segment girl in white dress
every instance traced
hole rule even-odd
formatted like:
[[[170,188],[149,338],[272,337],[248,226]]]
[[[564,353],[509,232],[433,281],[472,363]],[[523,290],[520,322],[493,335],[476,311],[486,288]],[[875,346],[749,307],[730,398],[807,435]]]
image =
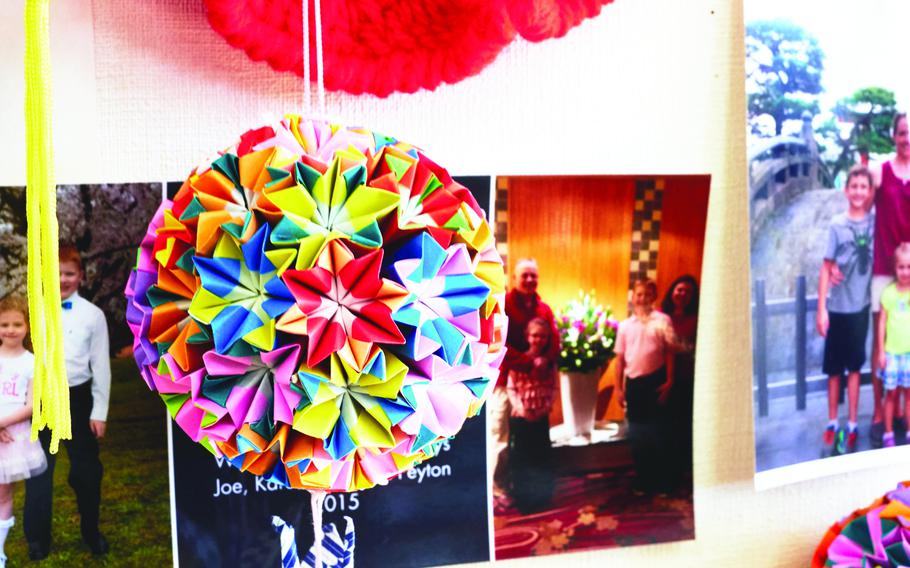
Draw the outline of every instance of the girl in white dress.
[[[28,326],[27,305],[23,300],[16,298],[6,298],[0,301],[0,568],[5,568],[7,558],[3,550],[7,534],[15,522],[12,515],[13,483],[41,473],[46,469],[46,460],[40,444],[30,438],[32,406],[31,388],[35,356],[27,350]]]

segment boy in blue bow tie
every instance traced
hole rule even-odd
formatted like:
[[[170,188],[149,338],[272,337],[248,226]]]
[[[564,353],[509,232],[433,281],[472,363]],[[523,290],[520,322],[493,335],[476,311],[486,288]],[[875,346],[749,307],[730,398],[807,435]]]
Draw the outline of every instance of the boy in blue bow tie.
[[[62,317],[64,352],[69,392],[71,413],[72,439],[62,441],[71,463],[68,481],[75,491],[81,520],[82,538],[94,555],[102,555],[108,552],[108,544],[99,530],[99,517],[102,470],[98,441],[105,436],[111,377],[108,332],[104,314],[99,308],[78,294],[78,289],[83,277],[83,267],[80,252],[73,246],[61,245],[59,250],[60,290],[63,301]],[[44,428],[39,437],[47,457],[48,467],[44,474],[29,479],[26,485],[24,529],[29,546],[29,555],[32,560],[40,560],[49,554],[51,539],[51,528],[53,477],[56,456],[49,453],[50,431]]]

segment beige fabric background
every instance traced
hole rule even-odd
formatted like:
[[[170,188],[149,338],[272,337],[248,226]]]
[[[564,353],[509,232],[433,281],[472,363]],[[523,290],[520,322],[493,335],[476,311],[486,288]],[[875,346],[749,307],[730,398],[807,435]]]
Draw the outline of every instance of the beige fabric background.
[[[805,566],[825,528],[840,516],[870,501],[910,474],[906,465],[885,466],[758,492],[753,489],[753,434],[750,385],[748,242],[745,173],[742,19],[740,2],[732,0],[620,0],[561,40],[535,45],[516,43],[480,76],[428,93],[384,99],[329,95],[329,117],[364,125],[425,147],[434,159],[457,174],[711,174],[713,179],[705,254],[695,410],[696,541],[541,558],[501,564],[536,566],[649,566],[662,564],[712,566]],[[160,0],[153,2],[53,1],[57,177],[61,183],[182,179],[192,166],[270,113],[274,115],[301,108],[300,82],[294,76],[277,74],[228,47],[207,25],[199,0]],[[0,2],[0,186],[25,182],[21,106],[21,0]]]

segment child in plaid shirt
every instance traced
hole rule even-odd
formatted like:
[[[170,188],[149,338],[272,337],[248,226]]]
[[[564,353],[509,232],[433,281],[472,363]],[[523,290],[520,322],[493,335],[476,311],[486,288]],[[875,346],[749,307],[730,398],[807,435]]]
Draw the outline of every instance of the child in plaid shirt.
[[[549,416],[555,392],[556,370],[555,362],[546,356],[553,338],[549,323],[541,318],[536,318],[527,323],[526,332],[529,348],[519,359],[509,374],[507,389],[511,408],[509,423],[510,475],[511,494],[515,505],[522,513],[538,511],[548,504],[552,496],[553,480],[549,455],[550,451]]]

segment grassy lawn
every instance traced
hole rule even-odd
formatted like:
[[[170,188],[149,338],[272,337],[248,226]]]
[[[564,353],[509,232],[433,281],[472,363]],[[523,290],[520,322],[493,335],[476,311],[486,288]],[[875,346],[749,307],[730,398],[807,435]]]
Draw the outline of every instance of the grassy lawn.
[[[167,447],[164,406],[156,394],[149,391],[130,358],[112,359],[112,391],[107,434],[101,444],[101,458],[104,468],[102,487],[101,530],[111,545],[110,553],[101,559],[95,559],[81,541],[75,497],[67,482],[69,463],[65,449],[61,446],[56,465],[54,484],[53,542],[50,555],[40,566],[76,566],[87,565],[120,566],[164,566],[172,564],[167,461]],[[6,552],[13,567],[27,563],[27,547],[22,528],[22,512],[24,497],[24,481],[15,487],[14,512],[17,522],[6,543]]]

